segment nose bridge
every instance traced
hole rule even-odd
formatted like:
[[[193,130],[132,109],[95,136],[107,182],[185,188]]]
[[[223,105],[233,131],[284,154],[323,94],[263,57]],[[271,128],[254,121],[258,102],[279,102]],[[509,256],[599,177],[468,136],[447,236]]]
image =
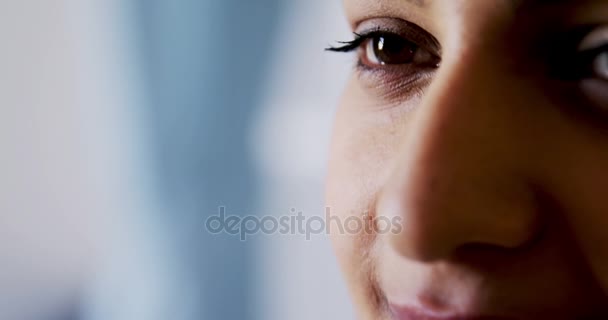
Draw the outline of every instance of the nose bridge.
[[[399,251],[424,261],[443,257],[458,248],[467,244],[482,244],[510,248],[522,245],[531,237],[536,225],[533,206],[534,196],[525,176],[525,159],[522,155],[522,143],[518,140],[521,133],[520,127],[527,122],[526,115],[513,108],[517,98],[506,72],[498,72],[488,58],[459,55],[460,59],[444,62],[415,113],[414,119],[406,130],[392,177],[381,192],[378,210],[381,214],[398,215],[403,219],[404,227],[402,233],[392,236],[391,241]]]
[[[464,56],[460,59],[445,63],[446,67],[438,74],[418,109],[415,120],[405,141],[402,154],[428,158],[429,163],[434,163],[434,158],[447,156],[451,157],[449,163],[463,166],[478,165],[479,160],[484,163],[496,162],[498,155],[509,156],[503,150],[514,146],[510,144],[497,144],[497,142],[510,142],[514,129],[523,119],[515,119],[519,113],[513,108],[515,91],[508,76],[502,71],[497,70],[493,63],[482,57]],[[416,147],[414,152],[408,148],[408,143]],[[442,168],[447,164],[441,163]]]

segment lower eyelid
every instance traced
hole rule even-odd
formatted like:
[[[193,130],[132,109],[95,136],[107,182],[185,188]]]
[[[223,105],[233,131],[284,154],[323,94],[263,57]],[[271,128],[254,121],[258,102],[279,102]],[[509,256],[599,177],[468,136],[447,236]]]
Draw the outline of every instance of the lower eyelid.
[[[601,80],[593,79],[589,79],[583,81],[580,86],[582,91],[584,91],[586,96],[591,100],[591,102],[597,106],[605,112],[608,112],[608,90],[605,88],[608,87],[608,82]]]
[[[363,88],[376,98],[390,104],[408,99],[423,91],[424,88],[428,86],[432,77],[432,72],[427,71],[417,72],[413,66],[389,66],[377,68],[372,68],[361,63],[357,66],[356,75]]]

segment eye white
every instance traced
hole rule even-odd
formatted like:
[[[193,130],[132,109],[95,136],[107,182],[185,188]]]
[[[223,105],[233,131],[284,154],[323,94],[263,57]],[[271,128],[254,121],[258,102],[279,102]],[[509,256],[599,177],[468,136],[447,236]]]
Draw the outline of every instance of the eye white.
[[[593,65],[593,69],[594,73],[598,75],[599,77],[603,79],[608,80],[608,51],[599,55],[594,61]]]

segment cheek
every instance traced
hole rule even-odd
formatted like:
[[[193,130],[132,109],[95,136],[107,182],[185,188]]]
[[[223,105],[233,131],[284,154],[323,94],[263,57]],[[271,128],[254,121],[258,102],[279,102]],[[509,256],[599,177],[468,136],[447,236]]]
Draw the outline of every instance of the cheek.
[[[333,131],[329,162],[328,191],[328,199],[336,204],[343,203],[349,208],[369,200],[383,184],[390,171],[397,147],[406,127],[406,123],[409,118],[408,111],[414,103],[406,102],[388,109],[384,108],[378,102],[358,81],[352,79],[347,89],[337,112]]]
[[[543,144],[544,156],[537,165],[553,201],[557,203],[557,213],[562,215],[570,228],[585,264],[589,266],[598,283],[608,294],[608,136],[604,130],[599,130],[581,121],[572,121],[572,117],[560,114],[558,118],[547,118],[547,130],[550,134]]]
[[[419,102],[415,99],[410,99],[390,108],[383,108],[374,97],[353,78],[348,85],[336,115],[333,131],[326,185],[326,204],[330,209],[331,216],[342,221],[353,216],[361,216],[365,213],[372,213],[377,193],[388,179],[392,171],[400,143],[404,135],[415,106]],[[353,248],[357,238],[362,238],[361,234],[338,237],[336,233],[332,231],[332,236],[337,247],[338,253],[358,251],[362,248]]]
[[[332,138],[326,185],[326,204],[331,210],[332,215],[343,219],[353,215],[363,215],[370,207],[374,200],[376,194],[382,186],[388,175],[395,148],[395,132],[399,130],[398,125],[391,116],[381,112],[369,111],[373,108],[366,107],[365,103],[356,87],[349,86],[336,115]]]
[[[554,174],[561,179],[555,191],[563,209],[566,214],[566,218],[578,243],[580,250],[598,281],[608,294],[608,165],[608,152],[598,152],[599,148],[576,151],[565,157],[571,165],[569,169],[562,169],[561,175]],[[590,157],[583,156],[584,154],[595,155]],[[572,155],[578,155],[575,160]],[[608,150],[607,145],[604,150]]]
[[[362,216],[374,202],[374,198],[381,183],[382,169],[387,161],[386,145],[379,142],[385,139],[385,135],[379,132],[373,123],[379,119],[372,117],[367,117],[357,110],[362,106],[356,105],[357,99],[353,99],[353,91],[350,87],[338,110],[334,126],[326,184],[326,205],[329,209],[328,222],[330,226],[330,233],[336,254],[359,314],[364,315],[369,314],[365,319],[378,318],[369,313],[376,309],[370,304],[374,293],[371,281],[371,269],[364,266],[369,266],[370,261],[366,255],[371,249],[371,241],[366,241],[366,234],[351,232],[345,228],[346,221],[353,218],[364,222]],[[340,224],[342,229],[335,225]]]
[[[376,108],[355,83],[350,84],[336,115],[332,139],[326,184],[326,205],[329,209],[330,233],[335,251],[356,305],[362,315],[370,314],[365,318],[373,319],[379,317],[370,313],[377,309],[372,304],[374,294],[371,271],[373,262],[369,257],[374,241],[374,235],[363,232],[358,233],[334,227],[336,222],[345,225],[348,219],[356,218],[360,221],[366,221],[362,216],[366,213],[373,214],[376,195],[388,177],[398,142],[396,138],[403,128],[401,118],[390,112]]]
[[[594,171],[581,166],[578,171],[577,177],[572,177],[566,181],[558,191],[564,210],[567,214],[566,218],[571,229],[585,265],[589,266],[590,270],[598,285],[603,289],[604,293],[608,294],[608,201],[606,197],[608,174],[606,167],[600,171]]]

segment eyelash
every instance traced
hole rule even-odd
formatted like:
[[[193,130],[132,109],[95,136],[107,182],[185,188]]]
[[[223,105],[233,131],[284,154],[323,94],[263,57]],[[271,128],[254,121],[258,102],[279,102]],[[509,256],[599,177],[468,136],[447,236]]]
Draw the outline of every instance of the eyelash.
[[[355,39],[351,41],[341,41],[337,42],[344,46],[336,47],[331,46],[325,49],[327,51],[348,53],[356,50],[360,48],[362,44],[369,40],[379,37],[388,36],[395,36],[395,33],[379,30],[371,30],[373,31],[368,31],[364,33],[358,34],[360,33],[354,33]]]

